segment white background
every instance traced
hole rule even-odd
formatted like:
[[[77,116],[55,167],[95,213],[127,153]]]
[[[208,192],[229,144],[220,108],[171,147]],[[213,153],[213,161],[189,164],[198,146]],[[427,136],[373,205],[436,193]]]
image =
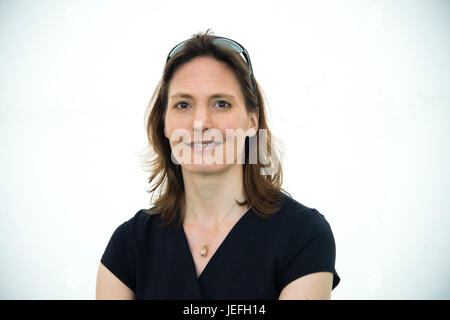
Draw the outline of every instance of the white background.
[[[265,93],[270,109],[269,126],[284,145],[284,186],[296,200],[321,212],[331,224],[337,246],[336,268],[342,280],[332,294],[333,299],[450,299],[449,219],[450,21],[450,1],[193,1],[10,1],[0,0],[0,299],[94,299],[98,264],[108,241],[116,227],[141,209],[150,207],[147,179],[136,154],[147,146],[144,123],[144,112],[163,70],[166,55],[175,44],[209,28],[217,35],[232,38],[245,46],[251,56],[255,75]]]

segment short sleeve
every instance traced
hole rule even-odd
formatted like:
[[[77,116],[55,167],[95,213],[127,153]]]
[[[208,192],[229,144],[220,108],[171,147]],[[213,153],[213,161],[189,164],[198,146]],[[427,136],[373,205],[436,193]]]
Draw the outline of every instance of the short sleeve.
[[[133,259],[130,248],[130,243],[128,228],[127,229],[128,222],[125,222],[115,230],[101,258],[101,263],[126,285],[132,290],[136,292],[135,276],[133,272],[132,263]]]
[[[291,282],[305,275],[318,272],[331,272],[333,276],[332,290],[340,283],[340,278],[335,269],[336,248],[333,234],[330,226],[323,216],[317,210],[313,209],[313,214],[307,223],[300,223],[293,228],[289,242],[286,257],[286,266],[281,279],[281,289]]]

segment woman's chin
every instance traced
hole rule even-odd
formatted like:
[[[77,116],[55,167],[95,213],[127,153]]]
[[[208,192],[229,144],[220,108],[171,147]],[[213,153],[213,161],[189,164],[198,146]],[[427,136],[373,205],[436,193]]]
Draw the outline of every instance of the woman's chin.
[[[182,164],[182,169],[187,171],[191,173],[202,174],[215,174],[226,170],[233,166],[232,164],[219,164],[215,163],[211,164],[201,163],[202,164],[197,164],[191,163],[193,164]]]

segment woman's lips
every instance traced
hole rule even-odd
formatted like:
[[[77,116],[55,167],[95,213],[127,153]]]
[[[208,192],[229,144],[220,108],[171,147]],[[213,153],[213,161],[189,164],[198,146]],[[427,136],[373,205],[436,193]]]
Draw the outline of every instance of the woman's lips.
[[[205,151],[214,149],[217,146],[223,144],[220,142],[209,141],[205,141],[200,143],[201,142],[185,143],[185,144],[193,149],[193,150],[198,151]]]

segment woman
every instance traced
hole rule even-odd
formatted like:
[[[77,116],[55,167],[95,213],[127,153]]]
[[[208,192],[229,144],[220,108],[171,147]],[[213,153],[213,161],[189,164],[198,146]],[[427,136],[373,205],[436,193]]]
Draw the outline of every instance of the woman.
[[[261,92],[254,77],[249,55],[243,47],[233,40],[211,35],[208,30],[203,34],[198,34],[174,47],[168,56],[162,78],[151,100],[147,120],[147,133],[153,156],[149,164],[153,170],[148,182],[154,183],[151,193],[159,188],[159,195],[151,209],[138,211],[135,216],[118,227],[112,236],[102,257],[98,272],[96,293],[97,299],[330,299],[331,291],[341,281],[335,270],[335,243],[329,224],[316,209],[309,208],[296,201],[281,187],[282,171],[267,123],[265,108]]]

